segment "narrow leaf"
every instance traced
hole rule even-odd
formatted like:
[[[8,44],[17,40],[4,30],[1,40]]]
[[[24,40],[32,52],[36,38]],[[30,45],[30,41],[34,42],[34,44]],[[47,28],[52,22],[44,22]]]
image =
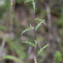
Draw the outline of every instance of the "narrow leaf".
[[[38,18],[34,19],[40,21],[46,25],[46,22],[45,24],[44,20]]]
[[[30,2],[32,2],[33,8],[35,12],[35,1],[33,0],[26,0],[25,3]]]
[[[34,11],[35,13],[35,2],[32,2]]]
[[[35,45],[37,45],[38,40],[33,40],[35,41]]]
[[[33,29],[34,29],[31,25],[30,23],[30,28]]]
[[[30,29],[34,29],[32,26],[24,30],[21,34],[21,35],[27,31],[32,30]]]
[[[42,23],[41,21],[35,28],[36,32],[38,28]]]
[[[35,47],[35,44],[27,41],[23,41],[22,43],[26,43]]]
[[[5,55],[7,56],[2,57],[2,60],[7,59],[13,60],[19,62],[17,63],[22,63],[20,59],[19,61],[19,59],[15,57],[10,55]]]
[[[38,51],[38,56],[46,47],[50,44],[48,44],[46,45]]]
[[[37,40],[33,40],[35,41],[35,48],[36,48],[38,40],[37,42]]]

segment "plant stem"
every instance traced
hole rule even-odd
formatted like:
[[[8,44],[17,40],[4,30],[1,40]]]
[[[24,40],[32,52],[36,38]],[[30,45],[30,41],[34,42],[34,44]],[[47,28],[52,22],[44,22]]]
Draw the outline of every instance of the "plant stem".
[[[0,53],[0,62],[1,60],[2,54],[5,44],[6,34],[9,22],[11,14],[13,4],[13,0],[11,0],[11,4],[9,13],[6,25],[6,27],[3,39],[2,44],[1,50]]]
[[[35,27],[36,21],[34,21],[34,30],[35,36],[35,41],[37,37],[36,38],[36,34]],[[35,9],[34,16],[34,20],[36,19],[36,3],[35,4]],[[36,0],[34,1],[36,2]]]
[[[34,18],[35,22],[34,20],[34,28],[35,40],[37,39],[36,30],[35,31],[36,23],[36,19],[35,21],[36,17],[36,4],[35,2],[35,7]],[[36,60],[37,54],[37,44],[35,50],[36,48],[36,54],[35,58]],[[38,61],[34,62],[37,63],[37,62]],[[36,0],[35,1],[36,3]],[[34,59],[34,61],[35,61],[35,60]]]

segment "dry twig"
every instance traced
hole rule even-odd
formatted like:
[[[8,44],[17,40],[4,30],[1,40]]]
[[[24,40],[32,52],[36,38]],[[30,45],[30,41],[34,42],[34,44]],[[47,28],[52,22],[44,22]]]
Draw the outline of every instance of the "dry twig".
[[[0,53],[0,62],[1,60],[2,54],[5,44],[6,34],[8,26],[9,21],[10,19],[12,8],[13,4],[13,0],[11,0],[11,4],[9,13],[6,25],[6,27],[3,39],[2,44],[1,50]]]
[[[36,57],[34,55],[34,63],[37,63]]]

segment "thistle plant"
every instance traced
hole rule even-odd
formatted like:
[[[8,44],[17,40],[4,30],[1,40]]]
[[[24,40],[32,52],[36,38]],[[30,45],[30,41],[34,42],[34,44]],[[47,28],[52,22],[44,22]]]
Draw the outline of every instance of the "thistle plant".
[[[39,18],[36,18],[36,0],[26,0],[25,3],[30,2],[32,3],[35,14],[35,19],[34,20],[35,22],[38,21],[40,22],[34,27],[33,28],[31,24],[30,23],[30,27],[24,30],[21,34],[21,35],[27,31],[28,31],[32,29],[34,30],[35,34],[35,38],[34,42],[36,43],[33,43],[28,41],[24,41],[21,43],[26,43],[33,46],[37,49],[37,44],[38,40],[36,38],[36,31],[37,31],[39,27],[42,23],[46,25],[45,21]],[[48,46],[48,44],[44,46],[39,50],[38,50],[37,54],[39,55],[43,50],[44,49]]]

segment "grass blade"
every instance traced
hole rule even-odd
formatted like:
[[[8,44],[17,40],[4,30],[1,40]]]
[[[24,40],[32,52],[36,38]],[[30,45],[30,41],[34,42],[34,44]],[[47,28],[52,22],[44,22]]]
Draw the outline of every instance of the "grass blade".
[[[20,59],[19,61],[19,59],[15,57],[10,55],[5,55],[7,56],[2,57],[2,60],[7,59],[17,61],[18,63],[22,63]]]

